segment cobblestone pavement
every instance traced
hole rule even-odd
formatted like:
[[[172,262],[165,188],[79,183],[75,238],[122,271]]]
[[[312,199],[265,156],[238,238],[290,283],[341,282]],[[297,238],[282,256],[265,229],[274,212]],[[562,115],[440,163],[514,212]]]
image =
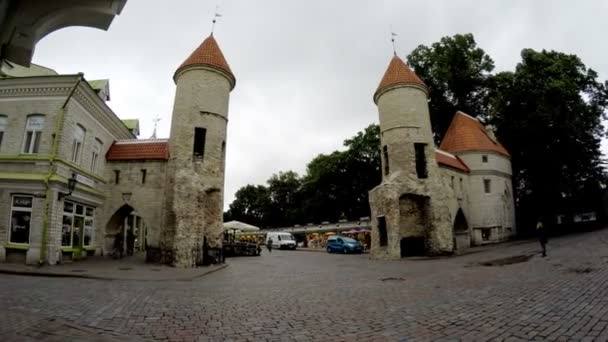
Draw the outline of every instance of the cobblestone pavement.
[[[540,258],[537,243],[513,243],[475,250],[465,256],[432,259],[420,258],[388,262],[371,260],[365,255],[348,255],[285,251],[274,251],[261,257],[231,259],[229,268],[191,281],[110,281],[87,279],[30,277],[0,274],[0,341],[40,339],[54,341],[66,336],[65,340],[104,340],[133,338],[184,341],[284,341],[355,341],[491,340],[608,341],[608,230],[553,239],[548,244],[548,258]],[[502,266],[481,266],[480,263],[499,260],[523,261]],[[526,256],[535,255],[525,262]]]

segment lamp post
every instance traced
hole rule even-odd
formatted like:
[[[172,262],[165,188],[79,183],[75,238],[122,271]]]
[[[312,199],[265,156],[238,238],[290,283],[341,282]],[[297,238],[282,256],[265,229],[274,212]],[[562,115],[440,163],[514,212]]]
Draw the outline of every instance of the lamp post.
[[[72,177],[68,179],[68,193],[59,192],[58,195],[58,201],[61,201],[61,199],[72,194],[72,193],[75,188],[77,182],[76,175],[75,173],[72,173]]]

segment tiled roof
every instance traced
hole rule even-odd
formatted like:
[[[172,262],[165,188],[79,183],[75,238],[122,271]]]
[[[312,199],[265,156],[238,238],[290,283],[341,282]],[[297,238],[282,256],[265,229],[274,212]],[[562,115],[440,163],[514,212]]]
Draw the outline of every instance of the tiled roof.
[[[427,88],[424,83],[412,70],[402,59],[395,55],[392,59],[374,95],[374,101],[377,102],[377,98],[386,88],[397,85],[413,84],[421,87],[427,92]]]
[[[189,66],[196,65],[200,65],[213,67],[219,69],[228,74],[231,78],[232,87],[234,87],[235,78],[218,44],[213,35],[211,35],[205,39],[198,48],[194,50],[188,58],[179,66],[174,75],[174,79],[177,74],[183,69]]]
[[[169,160],[169,154],[168,139],[156,139],[138,140],[134,139],[130,140],[115,141],[107,152],[106,157],[106,161],[137,160]]]
[[[458,157],[444,151],[436,150],[436,154],[435,154],[437,162],[440,166],[445,166],[467,173],[470,171],[466,164]]]
[[[506,149],[498,142],[491,139],[488,135],[484,127],[479,120],[459,111],[455,114],[449,127],[441,142],[440,149],[452,153],[471,151],[492,151],[497,152],[506,156],[510,156]]]

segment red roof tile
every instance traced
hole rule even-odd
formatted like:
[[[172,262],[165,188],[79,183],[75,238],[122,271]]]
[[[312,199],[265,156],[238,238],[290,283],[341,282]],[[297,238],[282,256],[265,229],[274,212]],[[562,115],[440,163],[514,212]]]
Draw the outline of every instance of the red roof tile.
[[[386,88],[397,85],[413,84],[421,87],[428,92],[426,85],[424,83],[404,61],[396,55],[392,59],[374,95],[374,101],[377,102],[377,98]]]
[[[493,141],[488,135],[483,125],[476,119],[460,111],[455,114],[449,127],[441,142],[440,149],[451,153],[455,153],[469,151],[492,151],[497,152],[506,156],[510,156],[506,149],[498,142]]]
[[[218,44],[213,35],[211,35],[203,41],[199,47],[195,49],[187,59],[179,66],[174,75],[174,79],[179,72],[188,66],[199,65],[214,67],[228,74],[231,79],[231,86],[234,88],[235,78]]]
[[[134,160],[169,160],[169,154],[168,139],[150,139],[148,140],[133,140],[117,141],[112,144],[106,155],[106,160],[109,161]]]
[[[448,153],[444,151],[437,150],[435,155],[437,162],[440,166],[445,166],[467,173],[470,171],[467,165],[458,157]]]

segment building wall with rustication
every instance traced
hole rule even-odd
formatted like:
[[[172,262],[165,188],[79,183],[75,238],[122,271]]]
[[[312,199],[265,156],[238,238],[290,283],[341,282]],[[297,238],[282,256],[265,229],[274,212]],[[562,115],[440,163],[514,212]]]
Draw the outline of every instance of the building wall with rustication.
[[[381,147],[383,179],[381,184],[369,192],[372,231],[371,252],[373,258],[394,259],[415,254],[439,255],[458,252],[472,245],[502,241],[514,235],[514,210],[511,179],[511,166],[509,158],[496,153],[485,152],[462,153],[457,155],[470,169],[469,173],[443,166],[439,166],[435,158],[435,146],[433,141],[426,92],[416,85],[404,85],[390,88],[377,97],[381,134]],[[415,143],[425,144],[424,152],[428,174],[426,178],[419,178],[416,169]],[[379,228],[382,219],[386,224],[386,245],[381,244],[381,232]],[[483,180],[491,180],[491,191],[487,193]],[[482,162],[482,155],[488,155],[488,162]]]
[[[202,262],[202,247],[205,241],[209,247],[218,248],[222,246],[223,197],[225,153],[229,98],[231,84],[226,76],[213,68],[195,66],[187,68],[176,75],[176,93],[171,128],[169,169],[166,187],[168,191],[165,207],[165,222],[164,226],[168,228],[164,235],[164,240],[161,244],[163,261],[179,267],[192,267]],[[206,129],[203,157],[193,155],[195,127]]]

